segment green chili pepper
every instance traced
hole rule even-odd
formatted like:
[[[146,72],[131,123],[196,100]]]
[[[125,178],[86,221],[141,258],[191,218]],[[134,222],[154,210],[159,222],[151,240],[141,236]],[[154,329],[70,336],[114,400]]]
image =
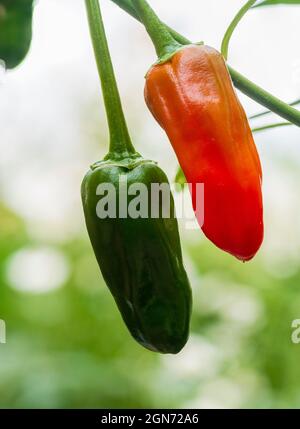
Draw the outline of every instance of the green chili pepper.
[[[174,214],[174,204],[170,189],[167,194],[170,199],[170,217],[163,216],[163,207],[159,204],[158,217],[151,217],[152,185],[169,184],[166,175],[153,161],[144,160],[133,148],[128,132],[113,71],[101,16],[98,0],[86,0],[90,28],[103,91],[110,131],[110,151],[105,160],[94,164],[83,180],[82,189],[82,198],[87,228],[97,260],[106,283],[112,293],[125,322],[132,336],[142,345],[150,350],[165,353],[178,353],[185,344],[188,339],[191,308],[191,292],[189,282],[183,265],[177,221]],[[120,198],[124,179],[129,190],[131,185],[142,184],[147,192],[148,206],[146,216],[134,218],[120,216]],[[99,187],[102,183],[112,185],[118,202],[115,217],[100,218],[97,213],[97,206],[99,202]],[[126,204],[126,212],[135,197],[130,195]]]
[[[151,196],[151,184],[168,184],[166,176],[163,172],[154,162],[146,161],[141,158],[131,158],[122,163],[111,160],[96,164],[85,177],[82,187],[82,196],[87,227],[96,256],[104,278],[114,297],[125,322],[133,337],[140,343],[151,350],[167,353],[178,353],[186,342],[188,336],[191,300],[189,284],[187,276],[183,266],[177,222],[174,216],[174,204],[171,196],[171,218],[160,217],[156,218],[147,217],[150,213],[150,207],[146,218],[140,218],[134,219],[130,217],[121,219],[118,215],[118,209],[116,218],[99,219],[96,214],[96,210],[99,199],[97,195],[97,189],[100,184],[113,184],[118,201],[121,193],[120,184],[120,176],[126,179],[128,188],[137,182],[144,184]],[[134,197],[130,196],[127,201],[129,206]]]
[[[0,60],[4,61],[7,69],[11,69],[19,65],[23,60],[27,54],[30,47],[32,35],[32,22],[33,0],[0,0]]]

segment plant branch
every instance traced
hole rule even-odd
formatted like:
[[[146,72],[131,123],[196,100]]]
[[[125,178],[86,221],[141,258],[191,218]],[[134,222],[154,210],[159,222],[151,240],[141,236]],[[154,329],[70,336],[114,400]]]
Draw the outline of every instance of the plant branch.
[[[289,126],[293,125],[292,123],[288,122],[283,122],[279,123],[271,124],[255,128],[252,129],[252,132],[255,133],[268,130],[275,128]]]
[[[133,5],[132,0],[112,0],[113,2],[138,21],[141,22],[141,20]],[[186,38],[167,25],[167,24],[161,21],[161,22],[177,42],[184,45],[186,44],[190,44],[191,42]]]
[[[128,131],[122,107],[119,93],[111,59],[103,22],[99,4],[99,0],[85,0],[88,19],[91,37],[94,49],[95,57],[101,82],[102,89],[110,133],[110,153],[117,156],[123,154],[131,154],[135,153]]]
[[[159,59],[162,59],[167,56],[174,53],[178,48],[183,46],[177,42],[166,28],[164,24],[160,20],[148,3],[144,0],[131,0],[134,7],[146,29],[154,45]]]
[[[264,106],[273,112],[277,114],[286,120],[300,127],[300,113],[299,111],[263,89],[252,82],[231,67],[227,66],[231,75],[234,85],[242,92],[260,104]]]
[[[248,118],[250,119],[255,119],[269,114],[273,112],[269,110],[267,110],[262,112],[261,112],[253,115]],[[294,101],[288,104],[291,106],[294,106],[300,104],[300,99],[298,99]]]
[[[230,24],[224,36],[221,47],[221,52],[227,62],[228,57],[228,53],[229,45],[230,40],[234,31],[241,20],[251,7],[255,4],[257,0],[249,0],[239,11]]]

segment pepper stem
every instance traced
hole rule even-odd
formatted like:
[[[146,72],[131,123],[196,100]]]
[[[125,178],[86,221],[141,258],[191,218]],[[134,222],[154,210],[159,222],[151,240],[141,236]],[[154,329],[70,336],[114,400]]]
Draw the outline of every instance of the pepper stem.
[[[158,17],[154,11],[147,2],[146,0],[132,0],[132,4],[145,27],[154,45],[159,59],[162,60],[167,57],[171,55],[183,46],[176,41],[174,37],[170,33],[167,29],[165,25]]]
[[[108,122],[110,137],[110,146],[109,150],[111,155],[116,158],[124,157],[136,153],[131,141],[126,122],[121,102],[110,54],[99,3],[99,0],[85,0],[90,32],[94,50],[97,65],[101,83],[106,112]]]

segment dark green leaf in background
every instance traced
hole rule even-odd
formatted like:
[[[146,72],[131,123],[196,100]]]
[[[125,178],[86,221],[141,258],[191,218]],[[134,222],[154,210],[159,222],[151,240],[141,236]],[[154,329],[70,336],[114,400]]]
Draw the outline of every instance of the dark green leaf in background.
[[[0,60],[4,61],[6,68],[11,69],[17,66],[22,62],[29,50],[32,36],[32,20],[33,0],[0,0]]]

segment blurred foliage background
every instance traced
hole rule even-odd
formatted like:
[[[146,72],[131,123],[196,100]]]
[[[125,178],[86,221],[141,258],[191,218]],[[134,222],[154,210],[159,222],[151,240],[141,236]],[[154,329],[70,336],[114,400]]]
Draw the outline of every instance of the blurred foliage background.
[[[82,0],[40,0],[35,7],[32,48],[24,63],[13,71],[0,74],[0,318],[6,322],[6,344],[0,344],[0,408],[53,407],[142,407],[259,408],[298,407],[300,403],[300,346],[291,342],[291,322],[300,317],[300,209],[299,186],[300,170],[299,131],[292,127],[258,134],[256,139],[264,167],[264,179],[266,238],[261,251],[252,263],[242,264],[212,246],[199,230],[188,230],[183,222],[181,230],[185,261],[193,288],[194,306],[191,338],[185,349],[178,356],[160,356],[144,350],[131,339],[101,277],[86,233],[80,199],[80,183],[90,164],[103,156],[107,149],[107,128]],[[286,100],[292,100],[300,96],[300,58],[295,49],[300,36],[300,7],[276,7],[250,12],[232,41],[230,59],[233,66],[267,89]],[[102,1],[109,40],[131,133],[139,151],[157,161],[174,179],[177,165],[175,157],[164,134],[153,120],[143,102],[143,76],[155,58],[153,49],[143,29],[108,1]],[[190,0],[188,8],[179,2],[152,0],[153,5],[165,21],[193,40],[203,40],[217,48],[227,25],[243,0],[218,1]],[[261,111],[261,107],[242,96],[242,100],[249,114]]]

